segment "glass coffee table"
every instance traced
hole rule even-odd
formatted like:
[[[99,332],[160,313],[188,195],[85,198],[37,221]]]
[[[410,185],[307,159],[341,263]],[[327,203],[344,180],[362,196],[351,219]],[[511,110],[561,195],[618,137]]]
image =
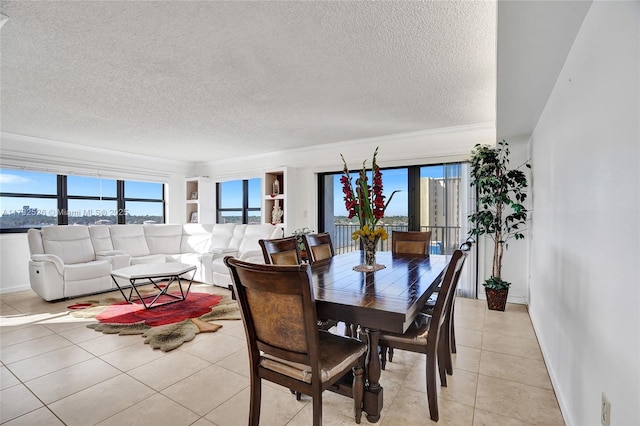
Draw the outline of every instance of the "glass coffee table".
[[[182,286],[182,281],[187,279],[184,275],[196,270],[196,266],[181,263],[169,262],[167,263],[159,263],[139,264],[111,271],[111,276],[124,298],[129,303],[140,301],[143,305],[145,309],[160,306],[185,300],[189,292],[195,273],[188,277],[189,282],[186,292]],[[142,296],[137,287],[152,284],[157,292]],[[168,293],[169,289],[173,283],[177,283],[180,291],[179,295]],[[129,280],[130,287],[125,285],[121,286],[117,279]],[[168,279],[168,282],[162,286],[160,284]],[[128,289],[128,296],[124,291]]]

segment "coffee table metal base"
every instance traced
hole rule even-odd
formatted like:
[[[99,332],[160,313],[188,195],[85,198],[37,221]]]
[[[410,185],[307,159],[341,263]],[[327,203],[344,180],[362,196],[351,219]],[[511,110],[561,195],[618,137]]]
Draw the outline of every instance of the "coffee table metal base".
[[[196,269],[196,267],[182,264],[171,265],[168,269],[166,266],[161,267],[156,270],[150,265],[137,265],[113,271],[111,275],[114,282],[126,301],[131,304],[140,301],[145,309],[161,306],[185,300],[189,292],[193,279],[192,273],[186,290],[182,286],[182,276]],[[158,292],[143,296],[138,289],[138,287],[151,284]],[[178,296],[167,292],[173,283],[177,283],[180,293]],[[130,288],[122,287],[116,278],[120,278],[128,280],[131,284]],[[164,281],[169,280],[164,286],[159,285]],[[165,296],[162,302],[158,302],[162,296]]]

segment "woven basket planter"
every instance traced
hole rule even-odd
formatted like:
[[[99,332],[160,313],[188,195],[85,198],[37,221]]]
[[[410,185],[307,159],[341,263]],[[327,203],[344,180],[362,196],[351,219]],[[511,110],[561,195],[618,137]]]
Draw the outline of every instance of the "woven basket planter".
[[[493,310],[504,311],[506,307],[507,298],[508,294],[508,289],[497,290],[495,289],[486,288],[485,290],[488,307],[489,310]]]

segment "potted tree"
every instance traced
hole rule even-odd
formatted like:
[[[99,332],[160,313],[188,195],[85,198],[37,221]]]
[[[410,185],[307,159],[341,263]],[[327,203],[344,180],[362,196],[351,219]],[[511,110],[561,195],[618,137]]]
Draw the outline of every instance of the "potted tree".
[[[468,217],[472,227],[470,234],[477,237],[485,235],[493,240],[493,258],[491,276],[483,282],[486,292],[487,301],[489,309],[504,311],[510,283],[502,279],[501,273],[504,250],[508,248],[508,241],[512,238],[516,240],[524,239],[523,228],[526,223],[528,210],[523,204],[526,198],[527,178],[524,172],[518,169],[509,169],[509,150],[507,142],[503,140],[495,146],[477,144],[472,152],[471,161],[471,185],[476,187],[477,195],[477,211]],[[529,163],[524,163],[525,167],[530,168]]]

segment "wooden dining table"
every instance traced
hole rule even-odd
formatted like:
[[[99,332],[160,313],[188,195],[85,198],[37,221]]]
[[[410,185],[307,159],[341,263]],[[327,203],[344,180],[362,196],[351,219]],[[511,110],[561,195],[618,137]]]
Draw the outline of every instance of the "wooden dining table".
[[[366,381],[363,408],[370,422],[378,422],[383,406],[383,389],[379,381],[381,374],[380,358],[378,354],[378,344],[380,332],[404,333],[418,314],[423,306],[440,282],[450,256],[438,255],[400,255],[382,251],[377,253],[376,262],[385,267],[374,272],[359,272],[353,268],[363,263],[363,251],[354,251],[334,256],[328,261],[314,264],[311,268],[318,318],[336,320],[360,326],[361,337],[367,340],[368,348],[366,364]],[[344,384],[345,389],[335,390],[349,396],[348,382]]]

